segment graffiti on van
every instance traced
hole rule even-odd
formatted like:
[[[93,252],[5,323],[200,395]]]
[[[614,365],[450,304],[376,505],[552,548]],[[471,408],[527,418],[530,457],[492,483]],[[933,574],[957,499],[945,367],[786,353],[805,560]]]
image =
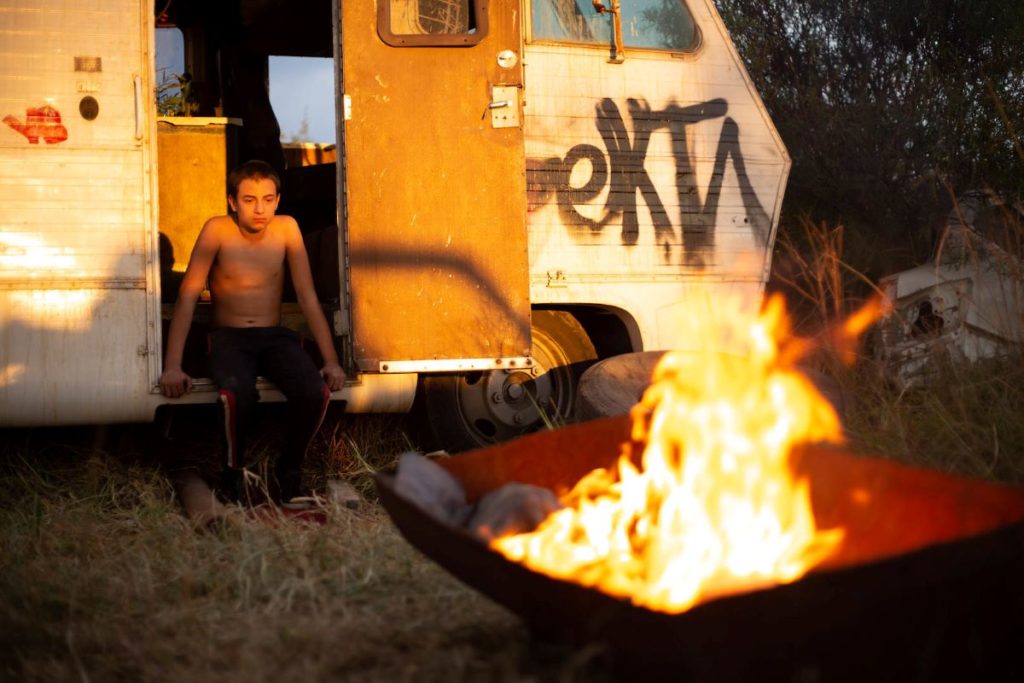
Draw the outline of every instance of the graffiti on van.
[[[48,144],[55,144],[65,141],[68,137],[68,131],[61,121],[61,116],[58,110],[48,105],[34,108],[27,108],[24,122],[12,115],[5,116],[3,120],[8,126],[25,137],[30,144],[37,144],[41,138]]]
[[[728,103],[720,98],[689,106],[670,105],[660,110],[652,110],[644,100],[627,99],[628,112],[632,125],[632,138],[618,105],[608,97],[596,105],[595,123],[606,150],[590,144],[576,144],[562,157],[528,160],[528,178],[532,208],[546,204],[554,195],[562,221],[581,242],[611,225],[620,224],[622,245],[636,245],[639,235],[638,192],[651,214],[656,243],[663,252],[666,262],[671,260],[673,245],[681,245],[683,266],[701,267],[715,246],[714,232],[726,163],[732,160],[749,226],[759,244],[767,245],[770,236],[771,220],[753,189],[739,142],[739,125],[727,115]],[[651,133],[666,128],[671,134],[681,232],[677,232],[661,197],[645,166]],[[687,147],[685,127],[702,121],[724,117],[715,154],[710,182],[702,202],[696,184],[695,164]],[[579,207],[590,205],[608,186],[607,198],[599,218],[590,218],[579,211]],[[590,177],[583,185],[573,186],[570,181],[574,167],[584,160],[590,163]]]

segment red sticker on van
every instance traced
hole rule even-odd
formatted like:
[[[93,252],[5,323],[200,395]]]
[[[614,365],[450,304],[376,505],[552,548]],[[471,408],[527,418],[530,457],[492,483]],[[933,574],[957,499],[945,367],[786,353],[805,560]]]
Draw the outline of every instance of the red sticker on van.
[[[36,108],[26,108],[26,119],[24,123],[12,115],[5,116],[3,120],[7,125],[24,136],[32,144],[38,144],[40,137],[48,144],[56,144],[64,141],[69,137],[66,127],[62,125],[59,111],[47,105]]]

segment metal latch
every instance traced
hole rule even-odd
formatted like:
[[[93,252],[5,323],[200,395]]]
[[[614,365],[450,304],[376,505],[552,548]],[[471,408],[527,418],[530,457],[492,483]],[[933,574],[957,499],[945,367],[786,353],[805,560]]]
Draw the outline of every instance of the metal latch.
[[[519,103],[519,88],[515,86],[492,86],[491,102],[487,105],[491,113],[491,123],[493,128],[514,128],[520,126]]]
[[[611,57],[608,61],[611,63],[622,63],[624,59],[621,20],[620,0],[611,0],[610,4],[610,8],[605,6],[600,0],[592,0],[594,9],[600,14],[608,13],[613,15],[614,41],[613,53]]]

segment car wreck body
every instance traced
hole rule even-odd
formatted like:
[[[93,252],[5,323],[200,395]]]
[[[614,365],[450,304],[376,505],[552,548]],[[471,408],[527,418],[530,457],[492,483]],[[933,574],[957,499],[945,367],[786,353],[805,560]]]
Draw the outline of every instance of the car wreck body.
[[[895,378],[907,385],[928,383],[939,359],[968,362],[998,357],[1020,350],[1024,337],[1024,274],[1019,256],[1020,216],[1019,208],[1002,206],[984,198],[970,197],[961,201],[950,217],[933,257],[928,263],[884,278],[880,284],[891,306],[889,314],[879,327],[877,353]]]

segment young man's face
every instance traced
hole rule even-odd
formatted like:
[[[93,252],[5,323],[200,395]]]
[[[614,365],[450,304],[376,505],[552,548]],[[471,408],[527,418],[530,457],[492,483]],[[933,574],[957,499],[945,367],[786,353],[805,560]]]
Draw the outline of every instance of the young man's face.
[[[279,195],[273,181],[267,177],[260,179],[246,179],[240,182],[236,197],[228,197],[229,206],[236,213],[239,226],[248,232],[260,232],[264,230],[274,216],[279,202]]]

